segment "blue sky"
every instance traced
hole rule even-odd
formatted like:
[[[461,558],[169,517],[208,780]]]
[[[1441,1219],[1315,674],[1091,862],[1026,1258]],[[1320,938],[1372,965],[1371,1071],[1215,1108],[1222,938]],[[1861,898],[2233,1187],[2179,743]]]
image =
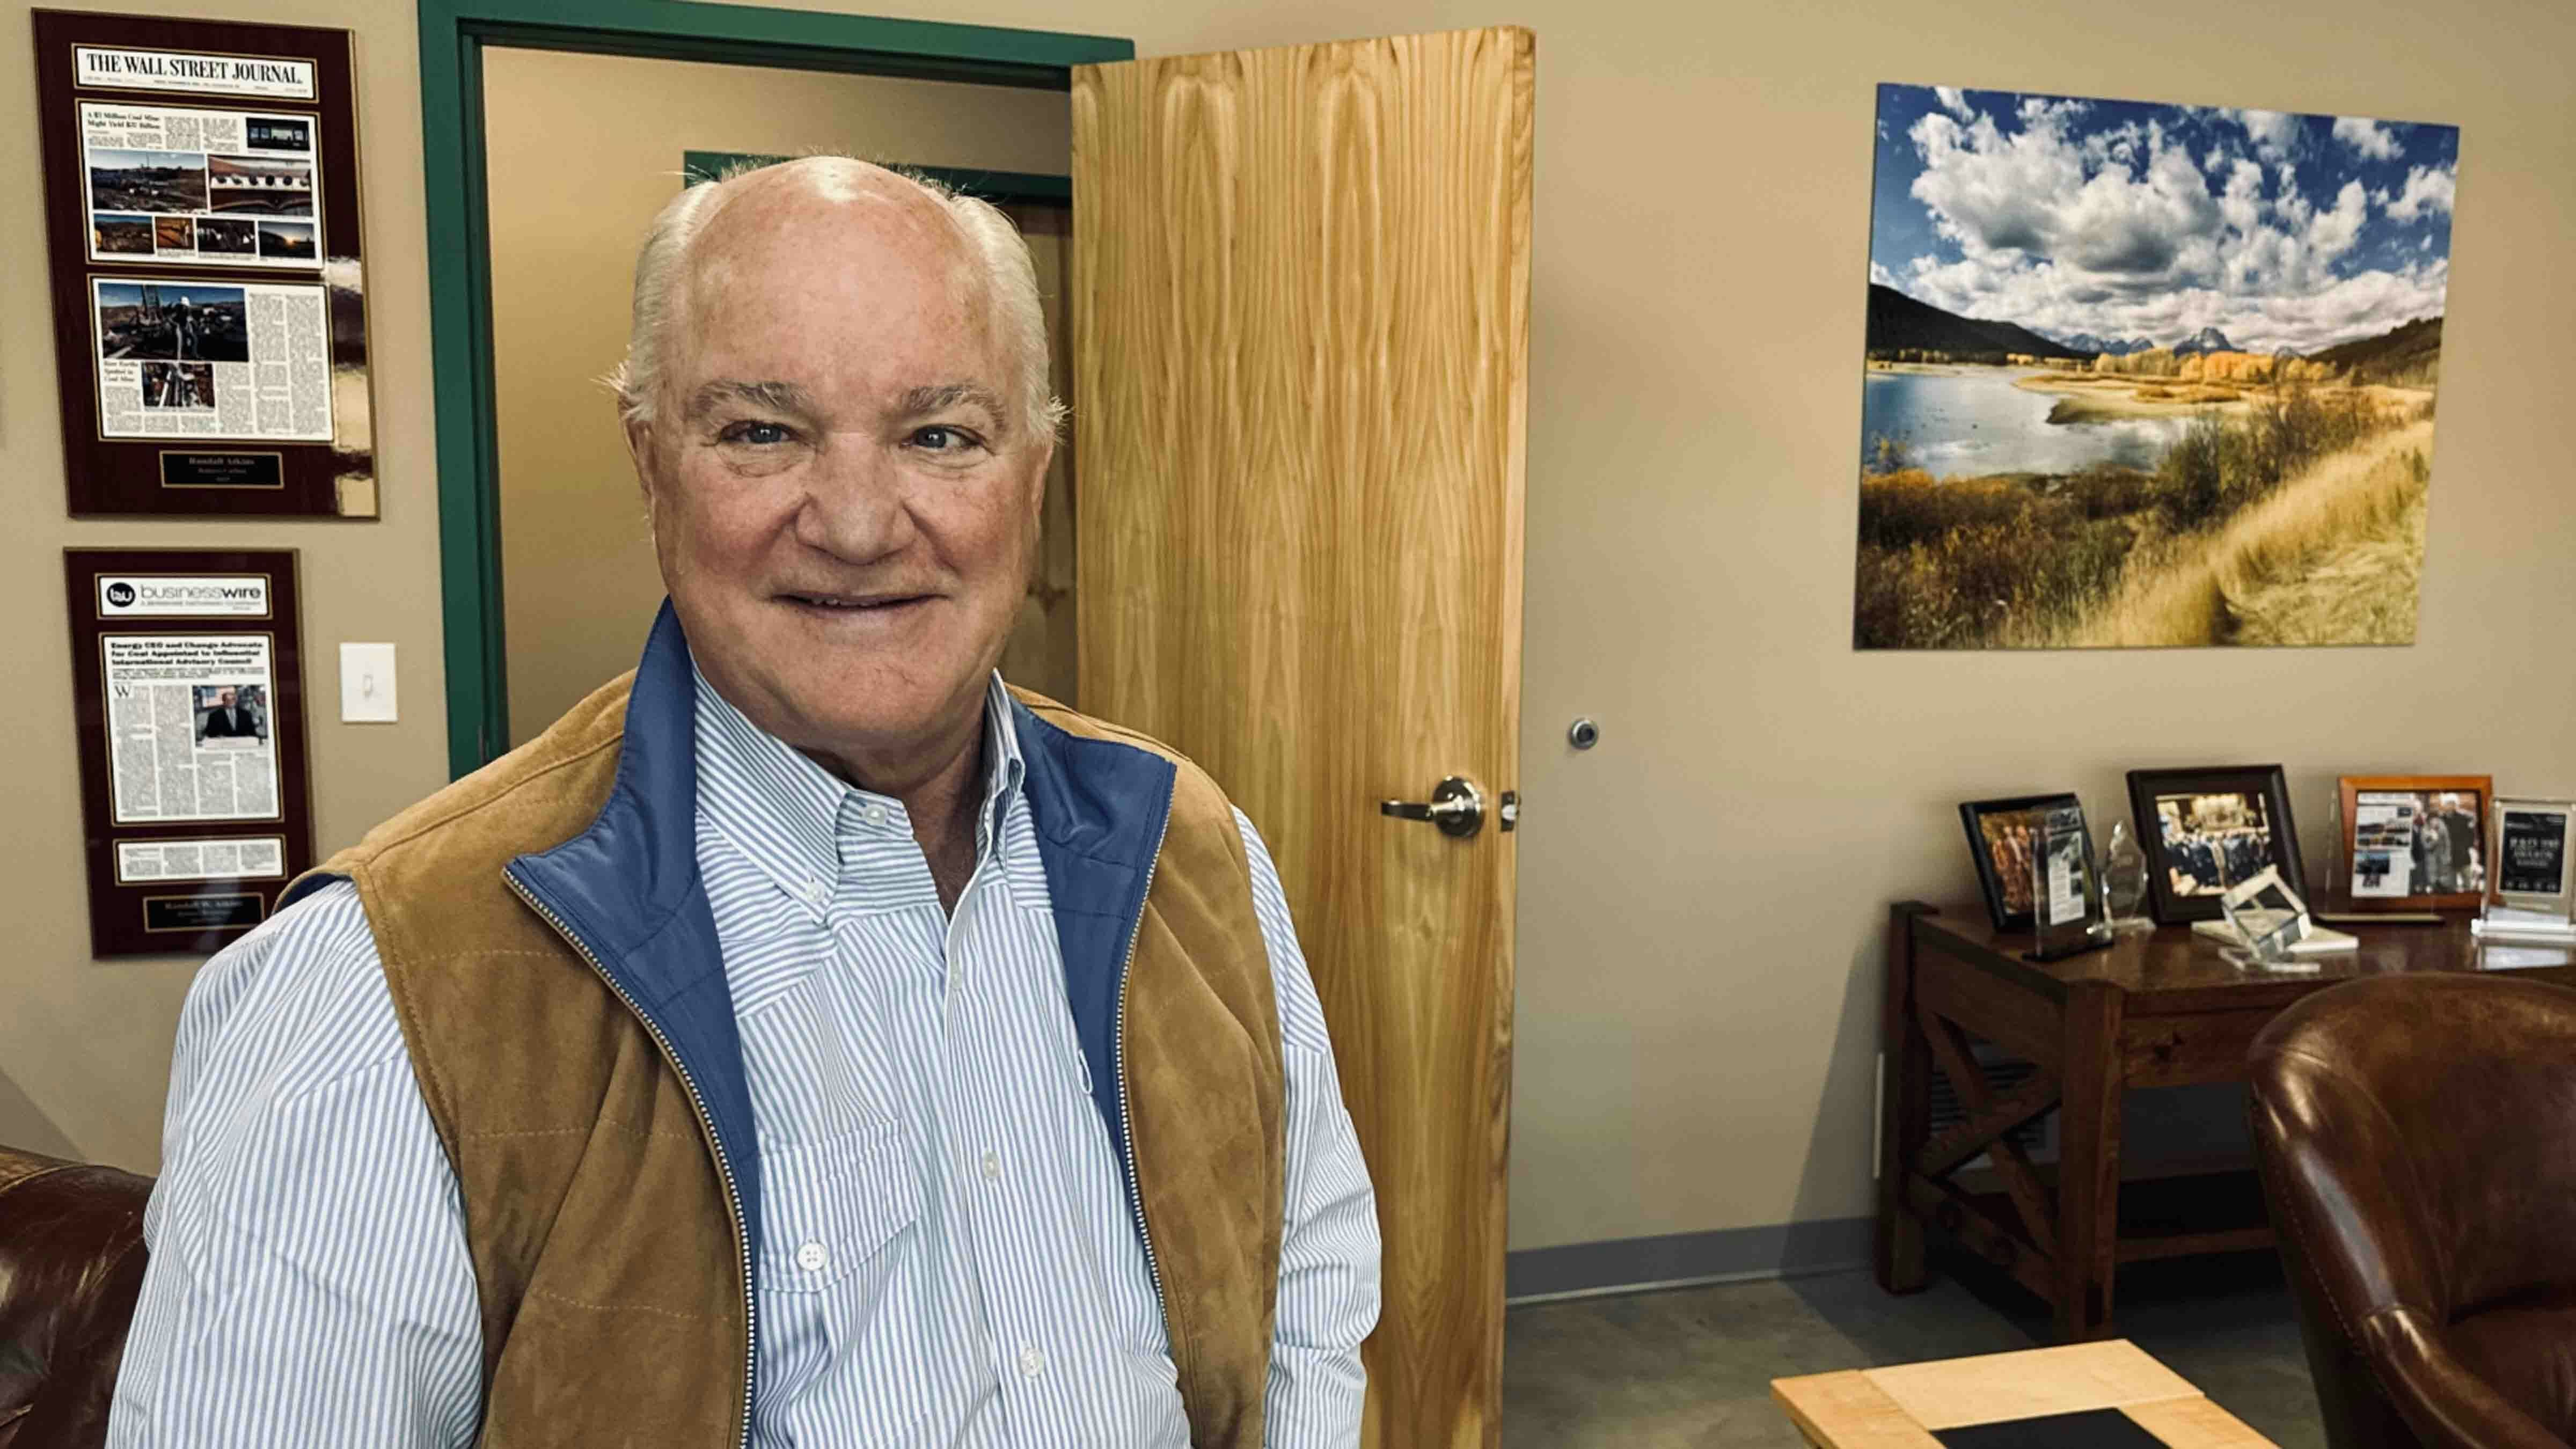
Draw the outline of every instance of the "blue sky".
[[[2446,125],[1907,85],[1879,88],[1870,271],[1873,280],[1960,315],[2013,322],[2046,333],[2173,343],[2214,325],[2242,350],[2311,352],[2443,311],[2459,131]]]

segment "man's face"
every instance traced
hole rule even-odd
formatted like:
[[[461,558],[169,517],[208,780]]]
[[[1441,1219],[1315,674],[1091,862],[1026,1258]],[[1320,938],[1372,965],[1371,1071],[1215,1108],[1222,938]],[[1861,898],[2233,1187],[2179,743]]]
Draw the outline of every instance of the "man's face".
[[[730,199],[697,240],[670,340],[654,423],[630,427],[630,441],[649,494],[660,567],[701,669],[754,722],[791,745],[839,760],[905,761],[971,728],[1033,568],[1041,484],[1052,444],[1020,428],[1004,326],[991,313],[981,270],[935,201],[899,180],[843,187],[830,199],[799,182],[758,179]]]
[[[234,688],[223,688],[218,690],[217,703],[219,707],[227,709],[234,708],[238,694]]]

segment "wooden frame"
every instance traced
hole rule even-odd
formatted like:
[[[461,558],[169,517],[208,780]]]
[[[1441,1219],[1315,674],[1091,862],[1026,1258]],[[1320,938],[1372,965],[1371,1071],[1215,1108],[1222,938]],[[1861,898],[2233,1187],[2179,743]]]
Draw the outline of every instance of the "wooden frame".
[[[450,769],[458,777],[504,750],[509,734],[500,568],[498,478],[481,78],[483,50],[488,44],[1068,90],[1074,66],[1133,59],[1134,44],[1122,38],[670,0],[420,0],[420,45]]]
[[[264,920],[289,881],[312,864],[309,772],[297,551],[290,549],[68,548],[64,550],[92,953],[105,957],[216,952]],[[116,716],[105,653],[116,640],[170,636],[207,637],[259,636],[265,640],[269,673],[268,734],[274,762],[275,810],[267,814],[191,813],[156,819],[119,818],[119,772],[112,735],[125,727]],[[134,851],[176,861],[177,852],[273,844],[277,863],[270,869],[131,872],[126,868]],[[258,583],[265,600],[257,612],[214,611],[182,604],[154,606],[155,580],[178,586]]]
[[[45,222],[68,512],[74,516],[261,516],[370,521],[381,513],[376,466],[353,32],[342,29],[41,9],[31,12],[36,49]],[[310,257],[274,253],[267,264],[241,264],[226,252],[92,256],[89,187],[80,117],[85,109],[112,107],[231,114],[244,121],[302,124],[314,189],[302,214],[250,208],[230,218],[200,217],[197,226],[251,224],[312,229]],[[280,437],[257,429],[195,434],[165,421],[154,431],[109,431],[107,368],[136,362],[103,360],[104,296],[93,288],[133,288],[153,310],[162,294],[233,293],[247,313],[247,289],[290,289],[312,305],[328,370],[318,387],[329,397],[329,436]],[[174,49],[310,68],[310,91],[257,97],[211,86],[130,89],[79,79],[76,52],[114,48]],[[172,356],[140,362],[148,401],[152,369],[207,366]]]
[[[2491,775],[2410,776],[2346,776],[2338,778],[2338,815],[2330,898],[2354,911],[2418,911],[2443,909],[2474,910],[2485,900],[2493,875],[2489,864],[2493,851],[2491,821],[2494,794]],[[2468,838],[2482,856],[2470,877],[2475,885],[2448,891],[2413,891],[2401,895],[2357,894],[2354,889],[2365,857],[2386,852],[2372,850],[2357,839],[2363,827],[2359,818],[2360,796],[2367,794],[2405,794],[2419,797],[2473,795],[2476,802]],[[2458,834],[2446,830],[2447,850],[2458,850]],[[2420,817],[2408,823],[2408,834],[2420,836]],[[2459,868],[2455,859],[2446,868],[2456,876]]]
[[[2081,801],[2070,792],[1961,803],[1958,807],[1988,914],[1998,931],[2035,929],[2035,912],[2028,904],[2015,910],[2009,906],[2010,889],[1994,856],[1995,843],[1983,834],[1987,821],[2010,815],[2036,816],[2044,810],[2073,807],[2081,812]]]
[[[2148,853],[2150,910],[2157,923],[2170,924],[2220,918],[2223,887],[2268,863],[2279,866],[2282,878],[2303,896],[2311,895],[2281,765],[2264,765],[2130,771],[2127,780],[2141,848]],[[2186,797],[2233,795],[2262,802],[2265,855],[2229,860],[2230,842],[2192,841],[2197,850],[2168,845],[2159,806]],[[2200,888],[2187,892],[2176,887],[2177,875],[2196,881]]]

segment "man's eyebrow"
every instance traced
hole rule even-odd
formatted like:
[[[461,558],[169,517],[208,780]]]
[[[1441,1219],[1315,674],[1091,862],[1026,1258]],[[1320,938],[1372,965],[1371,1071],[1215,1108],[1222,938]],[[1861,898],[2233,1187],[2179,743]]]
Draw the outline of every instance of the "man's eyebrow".
[[[781,381],[750,381],[723,379],[705,383],[691,394],[686,410],[688,417],[701,417],[729,401],[745,403],[775,412],[810,413],[809,396],[798,384]]]
[[[998,419],[1005,418],[1006,412],[999,397],[980,383],[962,382],[916,387],[902,395],[899,412],[904,416],[919,416],[938,412],[963,404],[978,405]]]

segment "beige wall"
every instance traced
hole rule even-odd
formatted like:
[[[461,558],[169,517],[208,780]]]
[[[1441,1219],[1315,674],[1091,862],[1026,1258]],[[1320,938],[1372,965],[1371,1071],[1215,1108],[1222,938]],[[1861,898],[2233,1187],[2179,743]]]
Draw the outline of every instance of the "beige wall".
[[[2317,859],[2333,773],[2402,768],[2491,771],[2508,787],[2576,789],[2576,694],[2557,627],[2576,610],[2576,508],[2547,425],[2558,409],[2548,368],[2575,304],[2560,253],[2576,221],[2576,109],[2560,70],[2576,21],[2558,6],[2481,0],[2442,13],[2376,0],[2166,6],[2153,19],[2099,6],[1470,3],[1335,0],[1257,10],[1125,0],[965,0],[907,7],[919,17],[1130,35],[1149,54],[1517,21],[1540,34],[1524,755],[1519,1042],[1512,1183],[1515,1248],[1866,1213],[1878,954],[1886,900],[1972,890],[1952,803],[2065,784],[2107,821],[2129,766],[2283,759]],[[2420,643],[2408,650],[1856,656],[1847,644],[1873,87],[1889,79],[2450,121],[2463,126],[2463,177]],[[47,348],[21,313],[0,353],[7,455],[33,525],[4,541],[35,679],[66,679],[56,557],[61,542],[287,537],[307,548],[315,636],[404,639],[410,720],[377,735],[317,722],[318,793],[326,845],[437,777],[427,671],[433,590],[411,9],[245,1],[231,9],[362,28],[388,520],[356,529],[61,524]],[[84,1150],[145,1162],[183,965],[92,967],[80,946],[68,716],[40,707],[24,727],[34,786],[10,877],[36,906],[0,1021],[0,1064]],[[36,220],[22,204],[6,220],[21,307],[40,295]],[[21,127],[5,144],[12,196],[33,194],[33,138]],[[0,104],[30,115],[24,54],[0,56]],[[1576,756],[1561,733],[1578,712],[1603,722],[1602,747]],[[2510,711],[2479,697],[2488,679],[2514,691]]]
[[[682,152],[692,149],[762,154],[836,150],[891,162],[1060,175],[1069,171],[1070,115],[1065,93],[559,52],[489,51],[485,79],[508,679],[513,744],[532,737],[598,684],[631,667],[663,593],[628,458],[607,392],[596,382],[623,356],[633,252],[652,217],[678,191]]]
[[[316,848],[327,853],[445,779],[445,742],[415,14],[410,0],[170,0],[158,12],[355,28],[357,76],[381,521],[369,522],[67,520],[50,314],[28,7],[13,4],[0,23],[0,194],[11,198],[0,217],[0,481],[10,521],[0,532],[0,617],[12,621],[7,659],[26,701],[15,724],[5,787],[11,827],[0,835],[0,885],[13,926],[0,973],[0,1071],[16,1088],[0,1092],[0,1143],[66,1140],[88,1156],[147,1171],[156,1165],[170,1047],[195,958],[91,959],[88,940],[61,550],[68,546],[292,547],[300,551]],[[396,643],[403,719],[394,725],[337,723],[337,644],[347,639]],[[134,3],[80,5],[133,13]]]

